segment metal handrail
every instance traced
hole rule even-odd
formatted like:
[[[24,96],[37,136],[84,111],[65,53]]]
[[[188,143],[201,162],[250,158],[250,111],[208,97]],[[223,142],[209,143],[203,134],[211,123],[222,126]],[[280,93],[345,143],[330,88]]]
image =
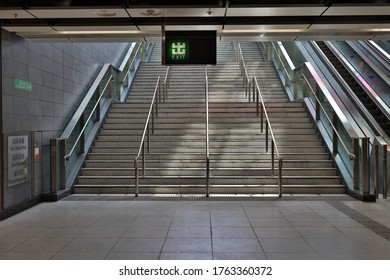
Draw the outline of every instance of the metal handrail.
[[[171,75],[171,69],[173,69],[169,66],[168,66],[165,77],[163,84],[163,100],[165,103],[165,99],[168,97],[168,93],[167,89],[169,88]]]
[[[263,122],[264,124],[264,115],[266,120],[266,126],[265,130],[266,136],[265,140],[266,142],[266,151],[268,154],[268,129],[271,136],[271,164],[272,176],[274,176],[274,172],[275,152],[278,160],[278,196],[282,198],[282,172],[283,160],[278,148],[276,141],[271,124],[265,105],[259,85],[256,77],[254,76],[252,81],[253,89],[253,95],[257,94],[256,97],[257,103],[261,102],[261,131],[263,134],[264,127]]]
[[[209,140],[209,91],[208,80],[207,65],[205,68],[205,101],[206,121],[206,197],[209,197],[210,177],[210,161]]]
[[[369,96],[378,107],[389,120],[390,118],[390,108],[378,94],[364,79],[356,70],[347,59],[343,56],[338,48],[333,44],[326,42],[324,43],[333,51],[337,58],[341,61],[348,71],[356,80],[363,89]]]
[[[337,136],[340,142],[347,153],[350,159],[352,160],[357,157],[352,153],[349,151],[341,137],[337,131],[337,129],[334,125],[332,121],[326,112],[325,108],[323,107],[322,103],[318,97],[315,91],[312,87],[310,83],[305,75],[302,75],[313,94],[316,100],[316,104],[322,109],[323,113],[330,124],[334,132]]]
[[[111,75],[108,80],[103,89],[102,92],[97,100],[95,105],[92,110],[88,118],[85,122],[83,127],[79,133],[79,134],[76,140],[69,153],[64,156],[64,160],[68,160],[75,150],[82,136],[94,114],[100,103],[99,103],[105,93],[107,88],[111,82],[115,79],[113,75]]]
[[[130,75],[131,71],[133,71],[134,67],[138,54],[142,48],[142,44],[140,44],[137,49],[131,62],[122,81],[122,84],[126,84],[128,80],[128,76]]]
[[[249,99],[249,103],[251,98],[250,93],[250,83],[251,81],[249,77],[247,69],[245,63],[241,47],[240,43],[237,43],[238,58],[239,62],[239,67],[243,81],[243,86],[245,87],[245,91],[246,97],[250,98]],[[249,93],[249,97],[248,97],[248,91]],[[254,99],[254,96],[253,97]]]
[[[161,94],[161,86],[160,82],[161,78],[160,75],[157,80],[154,92],[147,117],[140,144],[138,152],[134,160],[134,164],[135,172],[134,174],[135,178],[135,196],[138,197],[139,193],[138,185],[139,181],[138,174],[138,160],[142,151],[142,163],[143,161],[142,170],[142,175],[145,176],[145,138],[147,133],[148,151],[150,148],[150,121],[152,117],[152,131],[154,131],[154,110],[157,117],[158,115],[158,100]],[[159,97],[156,97],[158,93]]]
[[[147,142],[147,152],[150,153],[150,121],[151,123],[151,128],[153,134],[154,132],[154,124],[155,114],[158,118],[158,104],[161,103],[161,90],[163,95],[167,97],[167,90],[169,86],[169,81],[171,76],[171,72],[172,68],[168,66],[165,76],[164,82],[162,82],[161,76],[158,77],[153,95],[146,120],[145,125],[139,147],[138,152],[134,160],[134,165],[135,173],[134,171],[135,189],[135,196],[138,197],[139,193],[139,186],[138,165],[138,161],[142,152],[142,176],[145,176],[146,165],[145,150],[145,140]],[[165,97],[163,97],[163,101],[165,102]]]

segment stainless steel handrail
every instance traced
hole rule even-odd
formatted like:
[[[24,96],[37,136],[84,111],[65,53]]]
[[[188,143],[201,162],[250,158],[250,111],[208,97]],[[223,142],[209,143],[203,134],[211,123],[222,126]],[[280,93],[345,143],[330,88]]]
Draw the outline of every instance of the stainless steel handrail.
[[[139,194],[139,190],[138,186],[139,184],[138,169],[138,160],[142,151],[142,175],[145,176],[146,161],[145,160],[145,138],[147,134],[148,150],[150,147],[150,121],[152,118],[152,131],[154,131],[154,114],[158,115],[158,100],[161,94],[161,86],[160,82],[161,78],[160,75],[157,80],[154,92],[150,106],[145,125],[140,143],[139,149],[137,154],[134,160],[134,165],[135,171],[134,175],[135,185],[135,195],[137,198]]]
[[[266,126],[265,131],[266,135],[265,139],[266,143],[266,151],[268,154],[268,131],[270,132],[271,138],[271,164],[272,176],[274,176],[275,152],[278,160],[278,196],[282,198],[282,189],[283,185],[282,180],[282,172],[283,160],[280,154],[276,141],[272,128],[271,124],[266,108],[258,82],[256,77],[254,76],[252,81],[253,87],[253,95],[257,94],[255,95],[258,103],[260,99],[261,107],[261,115],[260,119],[261,125],[261,131],[263,134],[264,128],[264,115],[267,122],[265,122]]]
[[[167,95],[167,90],[169,86],[169,81],[171,76],[171,72],[172,68],[168,66],[165,76],[164,82],[162,82],[161,76],[158,77],[153,95],[146,120],[145,125],[139,147],[138,152],[134,160],[134,167],[135,171],[134,174],[135,196],[138,197],[139,193],[139,184],[138,165],[138,161],[142,152],[142,176],[145,176],[146,171],[145,140],[147,144],[147,152],[150,153],[150,134],[151,129],[154,134],[154,125],[155,116],[158,117],[158,104],[161,103],[161,91],[163,95]],[[163,96],[163,102],[165,99]]]
[[[171,69],[173,69],[169,66],[168,66],[165,77],[163,84],[163,100],[165,103],[165,99],[168,98],[168,91],[167,89],[169,88],[171,75]]]
[[[108,80],[108,81],[105,85],[99,97],[96,102],[96,103],[91,112],[88,118],[85,122],[83,127],[79,133],[79,134],[76,140],[69,153],[64,156],[64,160],[68,160],[75,150],[81,138],[94,114],[100,103],[99,103],[103,96],[106,92],[107,87],[111,84],[115,76],[111,75]]]
[[[337,57],[346,67],[349,73],[351,73],[357,81],[378,107],[384,114],[389,120],[390,118],[390,109],[389,107],[378,94],[364,79],[356,70],[347,59],[343,56],[338,48],[332,44],[328,42],[325,42],[327,45],[334,53]]]
[[[251,97],[250,94],[250,85],[251,81],[249,77],[247,69],[245,63],[241,47],[240,43],[237,43],[238,58],[239,62],[239,67],[243,81],[243,86],[245,87],[245,91],[246,97],[248,97],[250,102]],[[248,96],[248,92],[249,92],[249,96]],[[255,98],[253,95],[253,99]]]
[[[341,137],[337,131],[337,129],[334,125],[333,122],[326,112],[325,108],[323,107],[322,103],[317,95],[316,90],[312,88],[311,84],[306,76],[303,71],[303,77],[313,94],[316,100],[316,120],[319,120],[320,112],[319,108],[320,108],[332,127],[333,132],[334,132],[351,160],[355,159],[357,156],[349,151]],[[311,64],[307,62],[305,64],[308,70],[314,78],[316,82],[316,83],[324,94],[327,95],[326,93],[328,92],[325,86],[320,79],[318,74],[315,71]],[[342,123],[349,123],[346,119],[344,115],[340,112],[344,117],[341,119]],[[352,138],[366,138],[364,137],[359,137],[359,136],[355,134]],[[335,107],[332,109],[336,111]],[[343,122],[343,119],[345,119],[346,121]],[[340,110],[340,107],[336,109]],[[340,119],[340,115],[338,116]]]
[[[335,77],[348,95],[350,99],[352,99],[359,110],[364,116],[365,118],[369,123],[370,127],[374,130],[376,135],[379,135],[383,137],[388,139],[388,137],[381,126],[378,123],[372,115],[362,103],[361,101],[356,95],[350,87],[344,80],[341,75],[336,69],[326,56],[324,54],[323,59],[323,61],[334,75]],[[319,46],[315,43],[314,42],[314,46],[319,52],[320,50]],[[323,55],[321,50],[320,54]],[[304,65],[301,66],[304,67]]]
[[[208,80],[207,65],[205,68],[205,101],[206,121],[206,197],[209,197],[210,177],[210,159],[209,138],[209,91]]]
[[[139,53],[142,49],[142,44],[140,44],[137,49],[131,62],[122,81],[122,84],[126,84],[127,85],[128,78],[131,72],[132,71],[134,70],[134,66],[138,55]]]

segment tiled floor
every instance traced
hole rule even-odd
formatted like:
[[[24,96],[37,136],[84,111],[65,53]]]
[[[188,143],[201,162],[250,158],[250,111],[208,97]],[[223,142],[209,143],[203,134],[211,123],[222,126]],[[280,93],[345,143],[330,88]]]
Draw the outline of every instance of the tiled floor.
[[[75,201],[65,200],[54,203],[43,203],[15,216],[0,222],[0,259],[7,259],[186,259],[384,259],[390,260],[390,242],[331,205],[325,200],[311,199],[306,198],[301,200],[263,200],[255,201],[239,200],[229,201],[183,200],[171,201],[167,200],[147,201],[143,200],[115,201]],[[341,197],[340,202],[387,227],[390,227],[390,201],[381,199],[376,203],[365,203]]]

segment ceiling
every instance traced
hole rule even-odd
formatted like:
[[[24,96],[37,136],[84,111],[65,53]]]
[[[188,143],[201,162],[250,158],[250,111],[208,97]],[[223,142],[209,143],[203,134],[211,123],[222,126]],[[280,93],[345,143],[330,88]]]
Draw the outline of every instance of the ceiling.
[[[268,0],[259,1],[251,0],[233,0],[229,1],[207,0],[188,1],[182,0],[159,1],[155,0],[19,0],[0,0],[0,25],[4,29],[34,41],[108,42],[113,41],[160,41],[162,26],[167,30],[216,30],[221,40],[230,41],[309,40],[350,40],[357,39],[390,40],[390,1],[384,0],[368,1],[348,0],[300,0],[296,1]]]

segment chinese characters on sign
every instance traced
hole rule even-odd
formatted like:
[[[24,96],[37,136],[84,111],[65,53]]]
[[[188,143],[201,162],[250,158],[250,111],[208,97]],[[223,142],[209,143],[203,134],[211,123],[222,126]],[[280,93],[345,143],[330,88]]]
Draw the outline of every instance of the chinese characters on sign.
[[[15,79],[15,88],[18,89],[28,91],[32,91],[32,83],[30,82],[25,81],[17,79]]]
[[[8,185],[10,186],[18,184],[24,182],[28,180],[28,135],[23,135],[21,136],[9,136],[8,139]]]

